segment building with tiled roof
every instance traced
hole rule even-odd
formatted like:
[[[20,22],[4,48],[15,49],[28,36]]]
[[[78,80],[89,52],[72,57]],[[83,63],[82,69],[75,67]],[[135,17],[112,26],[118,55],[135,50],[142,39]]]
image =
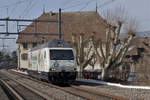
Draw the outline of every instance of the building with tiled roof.
[[[105,38],[105,27],[104,22],[102,18],[98,13],[94,12],[62,12],[62,33],[63,34],[62,38],[66,41],[67,41],[71,42],[72,38],[72,36],[71,38],[72,33],[77,34],[77,35],[81,33],[85,34],[85,37],[90,37],[90,36],[94,31],[96,34],[96,39],[99,39],[104,40]],[[30,49],[39,44],[49,41],[53,39],[57,39],[58,37],[59,36],[39,35],[29,35],[19,34],[17,41],[19,54],[18,59],[18,67],[25,68],[27,68],[28,65],[27,60],[27,53],[29,50]],[[58,33],[58,23],[48,23],[38,22],[36,25],[36,32],[39,33]],[[43,13],[39,18],[38,16],[37,20],[58,20],[58,13],[48,12],[50,13]],[[35,28],[33,27],[35,24],[33,21],[27,28],[20,32],[21,33],[33,33],[35,32]]]
[[[85,36],[88,36],[93,32],[97,33],[99,39],[104,39],[105,31],[104,21],[102,19],[99,15],[98,13],[94,12],[65,12],[61,14],[62,18],[62,29],[63,39],[69,41],[71,41],[71,39],[70,37],[72,33],[78,34],[83,33],[87,35]],[[17,38],[17,43],[37,43],[41,42],[42,38],[44,37],[45,41],[49,41],[49,39],[54,39],[58,38],[58,36],[38,36],[30,35],[32,36],[24,35],[19,35],[18,40]],[[37,25],[37,33],[58,33],[58,23],[48,23],[38,22]],[[37,20],[58,20],[58,13],[54,13],[50,12],[51,13],[43,13],[39,18],[38,16]],[[26,29],[20,32],[29,33],[27,32],[32,33],[30,32],[34,33],[35,31],[33,26],[35,25],[34,22],[33,23],[29,25]]]
[[[132,40],[127,53],[125,59],[124,57],[124,61],[129,63],[132,64],[131,69],[132,72],[136,72],[140,73],[141,71],[150,68],[147,66],[149,66],[148,62],[150,62],[149,58],[150,52],[150,37],[137,37]],[[150,72],[150,69],[149,70]]]

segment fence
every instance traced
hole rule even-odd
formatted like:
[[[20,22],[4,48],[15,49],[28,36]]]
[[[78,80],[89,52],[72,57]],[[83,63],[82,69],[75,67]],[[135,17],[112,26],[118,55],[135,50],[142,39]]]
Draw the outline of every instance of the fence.
[[[106,73],[106,75],[105,79],[109,81],[117,81],[115,80],[122,81],[127,81],[129,77],[129,72],[125,71],[123,72],[110,72]],[[94,72],[88,71],[84,71],[86,72],[78,72],[78,74],[77,78],[86,79],[90,79],[101,80],[101,72],[97,72],[93,71]]]
[[[85,72],[78,72],[78,74],[77,78],[86,79],[97,79],[95,80],[100,79],[101,72],[93,72],[87,71]]]
[[[117,82],[125,84],[137,84],[135,85],[141,84],[145,85],[146,84],[149,82],[150,84],[149,79],[150,81],[150,72],[149,74],[136,72],[131,72],[125,71],[127,72],[110,72],[106,74],[106,78],[105,78],[106,80],[104,81],[113,82]],[[78,72],[78,74],[77,78],[84,79],[88,79],[101,80],[101,72],[95,72],[87,71],[85,72]]]

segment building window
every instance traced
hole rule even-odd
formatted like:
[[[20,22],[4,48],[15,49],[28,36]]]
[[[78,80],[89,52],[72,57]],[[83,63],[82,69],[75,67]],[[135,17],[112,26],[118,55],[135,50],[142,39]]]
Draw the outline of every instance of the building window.
[[[37,45],[37,43],[32,43],[32,47],[36,47]]]
[[[26,53],[25,53],[21,54],[22,61],[23,60],[27,60],[28,58],[28,54]]]
[[[28,49],[28,44],[27,43],[23,43],[23,47],[24,49]]]

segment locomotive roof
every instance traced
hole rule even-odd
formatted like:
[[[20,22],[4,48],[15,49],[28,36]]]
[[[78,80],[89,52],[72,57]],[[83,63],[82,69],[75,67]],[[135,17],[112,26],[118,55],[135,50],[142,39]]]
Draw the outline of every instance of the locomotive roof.
[[[40,49],[45,48],[72,48],[72,45],[62,39],[55,39],[49,42],[47,42],[43,44],[31,49],[31,51]]]

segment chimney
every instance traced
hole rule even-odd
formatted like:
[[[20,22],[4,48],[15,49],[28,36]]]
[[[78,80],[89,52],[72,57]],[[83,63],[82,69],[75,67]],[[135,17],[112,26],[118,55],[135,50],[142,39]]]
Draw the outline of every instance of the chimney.
[[[57,15],[51,11],[50,12],[50,16]]]

